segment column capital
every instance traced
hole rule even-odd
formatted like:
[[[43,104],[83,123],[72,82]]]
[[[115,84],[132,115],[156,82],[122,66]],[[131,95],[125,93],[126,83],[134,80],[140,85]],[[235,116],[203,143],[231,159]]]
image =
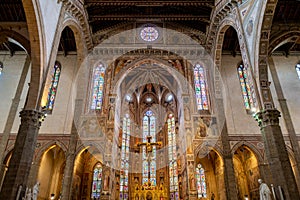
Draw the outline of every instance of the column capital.
[[[279,117],[281,116],[279,111],[276,109],[265,109],[255,114],[255,118],[258,123],[258,124],[261,128],[272,125],[279,125]]]
[[[41,126],[41,123],[45,117],[45,114],[39,111],[35,110],[22,110],[20,113],[21,121],[22,123],[27,124],[34,126],[38,128]]]

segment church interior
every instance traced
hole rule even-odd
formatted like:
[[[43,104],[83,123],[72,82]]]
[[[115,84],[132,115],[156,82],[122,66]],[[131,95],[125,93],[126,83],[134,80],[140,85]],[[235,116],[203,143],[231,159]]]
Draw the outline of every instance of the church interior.
[[[15,200],[168,200],[300,200],[300,122],[300,105],[300,0],[144,0],[1,0],[0,5],[0,185],[0,199]],[[271,189],[270,198],[262,197],[259,178]]]

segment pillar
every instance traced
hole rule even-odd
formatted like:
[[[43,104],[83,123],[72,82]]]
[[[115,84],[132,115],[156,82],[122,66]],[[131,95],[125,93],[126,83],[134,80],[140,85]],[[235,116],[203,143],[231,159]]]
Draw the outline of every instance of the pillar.
[[[13,123],[18,112],[18,108],[19,106],[22,93],[26,80],[26,76],[27,76],[31,61],[29,56],[27,56],[25,61],[21,75],[19,81],[15,94],[14,98],[12,100],[12,104],[10,105],[10,109],[8,115],[5,125],[4,129],[0,142],[0,170],[0,178],[4,179],[4,177],[6,173],[7,167],[3,162],[5,158],[5,153],[9,139],[10,134],[12,129]],[[0,187],[1,189],[2,185],[1,183]]]
[[[4,180],[3,186],[0,195],[0,199],[15,200],[16,198],[19,186],[21,185],[23,186],[22,191],[23,195],[25,192],[26,186],[32,162],[35,149],[38,132],[41,124],[41,119],[43,115],[41,112],[34,110],[24,110],[20,112],[21,122],[18,132],[12,156],[8,170]]]
[[[231,153],[230,145],[228,136],[228,132],[226,122],[225,120],[224,125],[224,126],[221,133],[221,140],[223,148],[223,152],[224,171],[224,176],[226,192],[226,199],[229,200],[238,200],[238,198],[237,193],[238,195],[236,180],[234,171],[233,160],[233,156]]]
[[[291,200],[300,199],[300,198],[296,183],[289,159],[285,144],[279,123],[280,112],[275,109],[266,109],[256,114],[256,118],[259,124],[263,138],[265,149],[266,156],[271,174],[274,186],[276,189],[276,193],[279,198],[279,193],[278,186],[280,186],[283,190],[284,195],[286,200]]]
[[[40,163],[33,162],[31,168],[28,178],[27,185],[28,188],[33,188],[33,186],[37,183],[37,179],[38,173],[40,167]]]
[[[238,193],[236,180],[235,176],[233,160],[233,156],[231,153],[230,141],[229,141],[227,125],[225,113],[224,109],[223,100],[222,98],[218,98],[215,100],[216,104],[216,109],[218,110],[217,121],[217,126],[220,133],[220,137],[223,150],[224,173],[224,178],[226,193],[226,199],[229,200],[238,200]]]
[[[279,104],[281,109],[282,115],[285,125],[286,128],[289,135],[288,135],[290,139],[291,145],[293,149],[295,160],[295,171],[296,177],[299,177],[298,179],[300,178],[299,173],[300,173],[300,146],[298,142],[296,133],[293,122],[292,123],[292,118],[289,111],[288,105],[283,92],[278,75],[274,62],[272,58],[273,57],[269,57],[269,66],[273,81]],[[300,180],[298,180],[298,190],[300,193]]]
[[[72,134],[71,132],[69,147],[66,156],[66,163],[64,171],[63,179],[62,184],[62,188],[61,199],[64,200],[69,200],[71,197],[72,183],[74,164],[76,156],[75,151],[76,151],[77,137],[77,131],[74,124],[72,126]]]

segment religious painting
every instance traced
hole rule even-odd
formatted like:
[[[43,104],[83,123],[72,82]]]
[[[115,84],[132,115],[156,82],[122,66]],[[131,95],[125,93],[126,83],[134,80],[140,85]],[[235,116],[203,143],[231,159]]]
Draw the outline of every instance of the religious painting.
[[[98,121],[96,117],[88,117],[86,116],[81,118],[82,122],[79,130],[79,134],[82,139],[86,139],[90,138],[101,137],[103,136],[103,133],[100,127],[99,121]]]
[[[210,125],[211,119],[211,117],[205,117],[195,116],[193,119],[193,124],[195,139],[198,139],[206,137],[208,134],[208,129]]]

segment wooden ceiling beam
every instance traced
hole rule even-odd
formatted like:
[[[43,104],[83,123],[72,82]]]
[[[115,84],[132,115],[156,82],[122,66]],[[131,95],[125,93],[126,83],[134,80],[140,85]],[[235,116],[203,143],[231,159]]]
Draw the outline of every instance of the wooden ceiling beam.
[[[9,43],[10,42],[4,42],[3,44],[6,49],[10,52],[10,56],[13,56],[15,52],[15,51],[11,46]]]
[[[118,21],[132,21],[151,20],[155,21],[159,20],[166,21],[201,21],[206,23],[210,23],[209,17],[207,16],[184,15],[146,15],[119,15],[115,14],[117,15],[103,15],[95,16],[97,15],[90,16],[90,22],[101,21],[115,20]]]
[[[105,6],[119,6],[123,5],[130,6],[206,6],[212,8],[214,7],[214,1],[210,0],[200,0],[188,1],[160,0],[145,1],[129,0],[131,1],[125,0],[112,1],[110,0],[86,0],[85,2],[85,6],[87,7],[96,6],[94,5]]]

